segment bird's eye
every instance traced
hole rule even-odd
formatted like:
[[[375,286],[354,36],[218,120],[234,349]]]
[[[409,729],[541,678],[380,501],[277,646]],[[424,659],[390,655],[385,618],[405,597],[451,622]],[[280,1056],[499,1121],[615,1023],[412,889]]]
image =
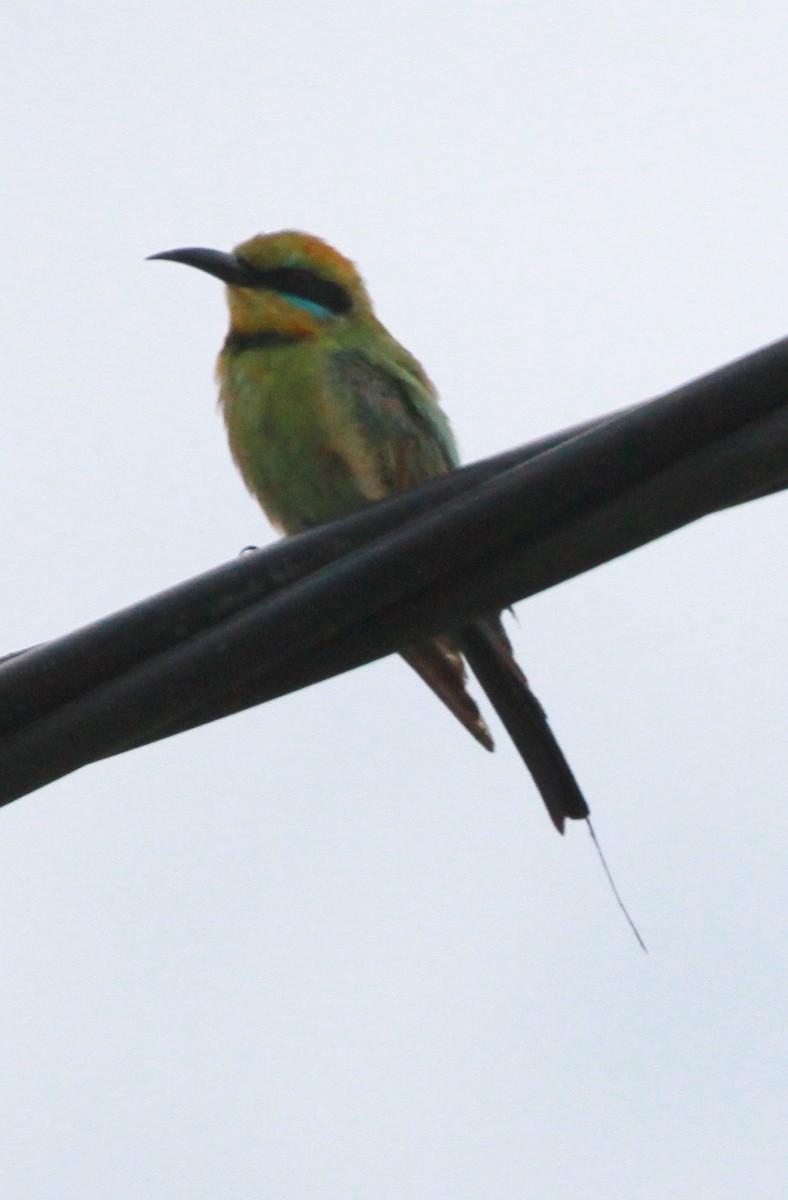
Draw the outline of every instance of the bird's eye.
[[[344,287],[318,275],[307,268],[293,267],[280,267],[258,272],[259,286],[296,299],[300,299],[320,307],[337,316],[345,314],[351,311],[353,304],[351,295]]]

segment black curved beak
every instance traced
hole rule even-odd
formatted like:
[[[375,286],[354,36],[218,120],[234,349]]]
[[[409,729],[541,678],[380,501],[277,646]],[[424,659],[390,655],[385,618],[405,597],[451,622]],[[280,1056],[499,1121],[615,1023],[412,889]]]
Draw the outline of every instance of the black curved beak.
[[[254,287],[260,284],[259,275],[252,267],[232,254],[210,249],[193,247],[162,252],[148,256],[148,260],[168,260],[191,266],[215,276],[226,284],[243,287]]]

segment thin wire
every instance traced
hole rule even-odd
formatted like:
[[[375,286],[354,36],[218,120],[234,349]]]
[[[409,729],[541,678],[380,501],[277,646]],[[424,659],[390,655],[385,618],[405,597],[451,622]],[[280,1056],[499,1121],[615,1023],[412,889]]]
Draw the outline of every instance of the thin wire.
[[[638,929],[628,911],[622,899],[609,868],[590,819],[587,816],[586,821],[590,835],[614,896],[642,950],[647,954],[648,950]]]

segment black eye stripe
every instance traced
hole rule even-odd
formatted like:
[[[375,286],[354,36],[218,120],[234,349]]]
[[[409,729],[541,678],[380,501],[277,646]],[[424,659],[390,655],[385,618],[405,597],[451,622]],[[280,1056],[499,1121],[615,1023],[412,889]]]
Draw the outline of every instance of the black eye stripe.
[[[348,291],[340,285],[325,279],[306,268],[294,267],[280,267],[256,272],[260,287],[295,296],[320,305],[336,315],[346,314],[352,310],[352,299]]]

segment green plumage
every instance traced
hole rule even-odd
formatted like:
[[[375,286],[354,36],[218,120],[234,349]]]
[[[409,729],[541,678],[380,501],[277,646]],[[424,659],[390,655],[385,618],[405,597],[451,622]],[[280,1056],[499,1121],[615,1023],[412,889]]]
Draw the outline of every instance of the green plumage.
[[[354,511],[393,492],[426,481],[454,467],[459,459],[450,427],[417,363],[380,328],[375,345],[367,329],[344,329],[312,341],[300,340],[264,348],[236,346],[231,338],[220,359],[221,401],[233,455],[250,490],[258,497],[271,518],[289,534]]]

